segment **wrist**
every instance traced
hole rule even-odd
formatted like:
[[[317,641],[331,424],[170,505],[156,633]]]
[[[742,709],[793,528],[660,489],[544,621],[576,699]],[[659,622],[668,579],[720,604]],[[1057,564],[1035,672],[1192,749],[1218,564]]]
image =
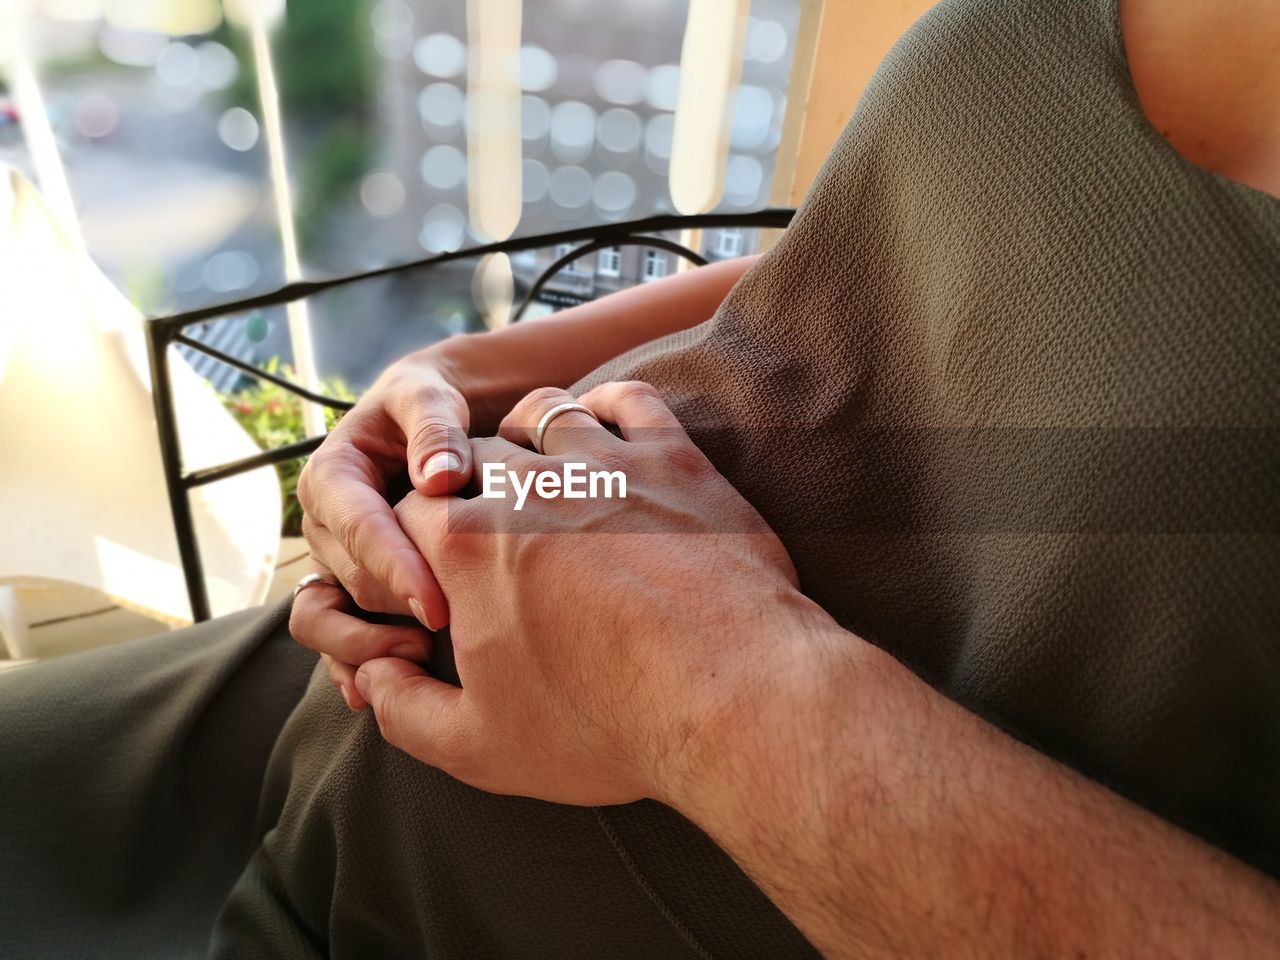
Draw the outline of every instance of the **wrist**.
[[[872,693],[887,669],[888,655],[851,634],[820,611],[790,618],[780,633],[766,636],[767,649],[780,651],[749,692],[699,731],[700,748],[684,755],[684,770],[669,794],[659,797],[703,830],[747,872],[788,916],[812,936],[834,923],[830,904],[819,901],[814,892],[825,888],[855,891],[859,870],[859,843],[850,840],[864,834],[869,813],[883,800],[876,796],[877,779],[868,744],[884,737],[872,724],[877,699]],[[825,953],[837,944],[839,937],[813,940]]]
[[[693,731],[671,749],[659,783],[659,799],[710,831],[740,803],[752,803],[761,782],[768,778],[785,792],[803,789],[803,772],[795,766],[802,754],[829,742],[836,736],[841,704],[854,695],[851,686],[861,661],[874,649],[841,627],[816,604],[792,588],[778,596],[766,618],[754,618],[753,637],[731,651],[726,663],[716,670],[726,679],[695,712],[686,729]]]

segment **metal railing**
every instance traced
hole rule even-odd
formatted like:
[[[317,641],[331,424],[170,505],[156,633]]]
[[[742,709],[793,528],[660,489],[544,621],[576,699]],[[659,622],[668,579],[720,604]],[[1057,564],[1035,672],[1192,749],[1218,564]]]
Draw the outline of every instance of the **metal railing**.
[[[307,400],[343,412],[354,404],[321,395],[184,334],[190,326],[233,314],[291,303],[341,286],[491,254],[540,249],[573,242],[586,241],[543,270],[513,313],[512,322],[518,321],[550,280],[571,263],[598,250],[618,246],[639,246],[667,250],[699,266],[707,262],[698,252],[655,233],[737,227],[784,228],[793,217],[793,209],[774,208],[740,214],[668,215],[512,239],[361,272],[321,280],[292,282],[274,292],[149,320],[145,323],[156,421],[168,495],[193,618],[197,621],[210,619],[211,611],[189,494],[193,488],[309,454],[323,442],[324,435],[314,436],[237,460],[192,470],[183,467],[177,415],[169,366],[169,349],[179,343],[263,381],[271,382]]]

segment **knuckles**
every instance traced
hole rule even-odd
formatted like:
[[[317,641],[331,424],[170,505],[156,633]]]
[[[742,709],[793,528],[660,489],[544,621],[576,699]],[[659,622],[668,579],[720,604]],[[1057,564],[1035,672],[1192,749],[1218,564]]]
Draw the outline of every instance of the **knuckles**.
[[[298,477],[296,484],[296,495],[305,512],[313,508],[312,491],[312,479],[315,468],[316,458],[321,454],[319,449],[305,463]],[[304,515],[304,523],[306,518]]]
[[[307,603],[301,600],[305,592],[302,592],[294,602],[291,609],[288,627],[291,636],[295,642],[308,649],[316,649],[313,639],[310,634],[310,626],[305,610]]]
[[[567,395],[564,390],[552,387],[538,387],[526,394],[516,405],[511,412],[509,418],[522,419],[534,424],[546,409],[558,403],[565,401]]]
[[[566,393],[561,389],[548,386],[536,388],[528,393],[521,402],[521,404],[531,405],[555,401],[559,401]]]
[[[336,525],[336,534],[347,557],[354,561],[359,556],[360,528],[364,516],[345,510],[340,516]]]
[[[376,610],[380,596],[373,578],[366,571],[359,567],[353,566],[348,572],[342,584],[357,606],[365,610]]]
[[[691,441],[681,438],[667,441],[662,444],[663,454],[668,465],[687,481],[696,481],[706,479],[718,472],[702,452]]]
[[[429,448],[438,448],[456,446],[462,442],[461,432],[456,421],[440,414],[431,414],[418,418],[412,436],[408,438],[408,446],[411,451],[420,451],[429,452]]]
[[[656,400],[663,403],[660,393],[653,385],[645,381],[632,380],[630,381],[618,381],[611,384],[620,400]]]
[[[482,764],[478,766],[468,737],[462,728],[454,726],[438,729],[424,753],[428,754],[427,762],[447,772],[453,777],[464,780],[474,780],[480,772]]]

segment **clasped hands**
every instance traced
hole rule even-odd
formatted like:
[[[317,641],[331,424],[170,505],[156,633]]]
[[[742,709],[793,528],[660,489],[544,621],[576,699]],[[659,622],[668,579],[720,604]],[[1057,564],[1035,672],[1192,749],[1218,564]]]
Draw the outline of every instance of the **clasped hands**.
[[[547,426],[541,454],[532,449],[534,427],[553,406],[575,399],[561,389],[543,388],[526,395],[499,424],[498,436],[467,441],[454,431],[437,431],[437,445],[452,432],[448,452],[424,452],[416,490],[394,506],[394,517],[350,518],[368,502],[345,505],[345,537],[310,519],[307,534],[322,569],[331,568],[351,593],[326,584],[300,592],[290,624],[296,639],[324,654],[332,678],[354,710],[371,705],[387,742],[479,789],[574,804],[609,804],[649,797],[675,802],[705,753],[723,744],[725,733],[750,717],[788,671],[801,683],[813,649],[804,638],[831,621],[800,593],[791,559],[765,522],[694,445],[657,392],[645,383],[604,384],[576,399],[594,413],[565,412]],[[511,499],[456,496],[467,476],[489,462],[519,474],[559,469],[569,462],[626,474],[627,495],[569,500],[530,496],[518,514]],[[355,615],[353,606],[414,615],[434,628],[449,623],[461,689],[432,678],[420,665],[429,653],[431,631],[411,626],[371,624]]]

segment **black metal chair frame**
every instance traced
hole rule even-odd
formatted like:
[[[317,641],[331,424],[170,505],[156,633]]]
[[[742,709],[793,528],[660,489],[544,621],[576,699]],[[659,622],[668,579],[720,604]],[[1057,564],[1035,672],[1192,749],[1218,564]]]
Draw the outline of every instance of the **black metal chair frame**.
[[[195,470],[184,469],[169,364],[169,347],[180,343],[261,380],[273,383],[305,399],[344,412],[354,405],[316,393],[184,334],[187,327],[230,315],[289,303],[341,286],[496,253],[509,253],[574,242],[587,241],[551,264],[534,283],[512,315],[512,322],[519,320],[549,281],[573,262],[595,251],[616,246],[640,246],[667,250],[699,266],[707,262],[699,253],[671,240],[650,234],[673,231],[738,227],[785,228],[795,213],[791,208],[772,208],[743,214],[667,215],[512,239],[356,273],[321,280],[294,282],[273,292],[146,321],[146,329],[154,407],[168,495],[193,618],[197,621],[209,620],[211,613],[189,494],[196,487],[309,454],[323,442],[324,436],[311,437],[237,460]]]

